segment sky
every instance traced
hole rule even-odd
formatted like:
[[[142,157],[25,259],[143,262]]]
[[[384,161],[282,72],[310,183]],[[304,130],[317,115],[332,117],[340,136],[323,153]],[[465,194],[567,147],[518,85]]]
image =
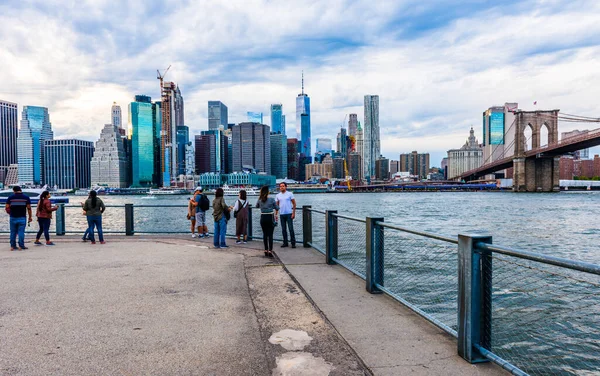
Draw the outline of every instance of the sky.
[[[109,123],[112,102],[121,104],[126,122],[127,107],[137,93],[159,98],[159,85],[155,72],[171,66],[165,80],[178,83],[185,101],[185,121],[193,135],[208,128],[207,101],[220,100],[229,107],[229,122],[244,122],[248,111],[263,112],[268,125],[270,103],[282,103],[289,137],[295,136],[295,99],[301,90],[301,74],[304,70],[305,91],[311,98],[312,138],[335,138],[349,113],[357,113],[362,123],[364,94],[377,94],[380,98],[381,153],[392,160],[412,150],[431,153],[431,164],[437,167],[448,149],[459,148],[466,140],[472,125],[479,140],[482,136],[482,112],[490,107],[516,101],[522,110],[559,109],[563,112],[600,118],[600,1],[489,1],[469,0],[287,1],[261,0],[195,1],[145,0],[124,2],[103,0],[58,1],[4,0],[0,4],[0,99],[20,104],[48,107],[56,138],[75,138],[96,141],[104,124]],[[594,124],[559,124],[559,131],[599,128]]]

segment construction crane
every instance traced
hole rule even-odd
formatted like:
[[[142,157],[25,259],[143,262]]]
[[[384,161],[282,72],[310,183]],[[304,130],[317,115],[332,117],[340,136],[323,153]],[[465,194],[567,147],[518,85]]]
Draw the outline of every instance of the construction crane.
[[[165,70],[163,74],[162,75],[158,69],[157,72],[157,79],[161,80],[160,81],[160,89],[162,94],[163,86],[163,80],[169,70],[171,66],[170,64],[169,67]]]

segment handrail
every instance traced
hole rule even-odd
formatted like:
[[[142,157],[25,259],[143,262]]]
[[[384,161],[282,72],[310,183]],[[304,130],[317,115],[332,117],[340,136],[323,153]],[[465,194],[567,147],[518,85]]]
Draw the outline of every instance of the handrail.
[[[309,210],[309,211],[318,213],[322,214],[326,214],[326,211],[322,210],[314,209],[311,208],[307,210]]]
[[[376,222],[376,225],[386,228],[393,229],[400,231],[409,233],[439,240],[455,244],[458,244],[458,239],[430,233],[426,232],[418,231],[398,226],[383,222]]]
[[[598,265],[580,261],[576,261],[558,257],[545,255],[537,253],[514,249],[486,243],[476,243],[475,247],[479,250],[498,253],[506,255],[557,266],[597,275],[600,275],[600,265]]]
[[[358,218],[342,215],[337,213],[333,213],[332,215],[338,218],[340,218],[345,219],[362,223],[366,223],[366,220]]]

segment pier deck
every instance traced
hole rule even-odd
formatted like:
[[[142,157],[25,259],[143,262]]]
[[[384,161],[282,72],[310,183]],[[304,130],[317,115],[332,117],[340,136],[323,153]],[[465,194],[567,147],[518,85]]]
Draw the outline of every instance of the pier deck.
[[[489,364],[471,366],[457,355],[455,340],[386,296],[367,294],[363,281],[338,266],[325,266],[323,256],[312,249],[276,249],[278,259],[266,259],[261,252],[262,240],[224,250],[211,248],[212,239],[199,240],[181,236],[108,237],[106,245],[83,243],[76,237],[55,237],[56,247],[35,247],[30,242],[28,251],[9,252],[6,236],[0,237],[0,241],[6,245],[0,253],[0,335],[1,341],[0,375],[70,375],[93,374],[120,375],[314,375],[488,375],[505,374],[500,368]]]

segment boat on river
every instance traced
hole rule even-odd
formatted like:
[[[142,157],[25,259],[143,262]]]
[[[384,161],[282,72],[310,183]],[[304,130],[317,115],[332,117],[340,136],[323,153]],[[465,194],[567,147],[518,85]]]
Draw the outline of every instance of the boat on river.
[[[223,185],[223,189],[225,197],[226,196],[239,196],[239,192],[242,190],[246,191],[247,196],[258,196],[260,193],[260,191],[252,187],[247,188],[245,187],[230,187],[227,185]]]
[[[173,188],[161,188],[159,189],[150,189],[148,193],[148,195],[152,196],[155,195],[182,195],[189,194],[188,190],[183,189]]]
[[[48,189],[46,187],[42,188],[24,188],[23,186],[22,190],[23,194],[29,197],[33,206],[38,204],[41,193]],[[69,198],[65,196],[59,195],[54,196],[55,192],[50,191],[51,197],[50,201],[54,204],[61,203],[69,203]],[[14,193],[12,189],[6,189],[0,191],[0,204],[6,204],[8,197]]]

